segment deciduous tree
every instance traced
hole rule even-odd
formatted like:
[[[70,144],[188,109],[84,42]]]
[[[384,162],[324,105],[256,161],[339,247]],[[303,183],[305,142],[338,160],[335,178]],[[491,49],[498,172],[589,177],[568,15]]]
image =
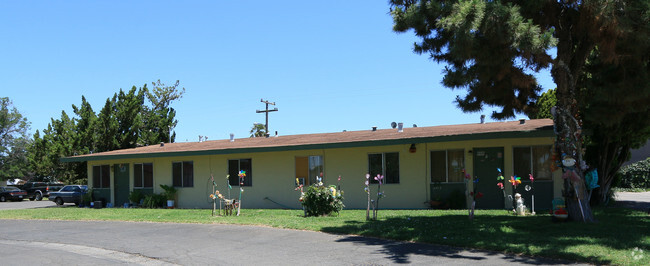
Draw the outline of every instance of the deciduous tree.
[[[250,131],[250,136],[251,138],[258,137],[263,137],[266,135],[265,126],[264,124],[258,123],[254,123],[253,126]]]
[[[29,128],[30,124],[26,118],[19,112],[8,97],[0,97],[0,178],[22,178],[28,174],[26,153],[26,149],[29,142],[29,139],[26,133]]]

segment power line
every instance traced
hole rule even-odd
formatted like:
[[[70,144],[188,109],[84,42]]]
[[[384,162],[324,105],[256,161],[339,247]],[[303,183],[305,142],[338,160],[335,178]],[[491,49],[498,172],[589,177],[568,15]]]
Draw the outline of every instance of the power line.
[[[275,102],[272,102],[266,101],[263,99],[261,99],[261,102],[266,104],[266,106],[265,110],[256,110],[256,113],[265,113],[265,133],[267,137],[269,136],[268,123],[268,116],[269,112],[273,112],[278,111],[278,108],[275,108],[271,110],[269,110],[269,105],[274,105],[275,107]]]

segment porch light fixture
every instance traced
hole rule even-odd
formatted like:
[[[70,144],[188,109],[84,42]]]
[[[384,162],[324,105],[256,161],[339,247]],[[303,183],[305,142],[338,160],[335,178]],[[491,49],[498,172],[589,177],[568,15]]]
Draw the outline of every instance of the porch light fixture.
[[[414,153],[416,152],[416,148],[415,144],[411,144],[410,149],[409,147],[409,151],[410,153]]]

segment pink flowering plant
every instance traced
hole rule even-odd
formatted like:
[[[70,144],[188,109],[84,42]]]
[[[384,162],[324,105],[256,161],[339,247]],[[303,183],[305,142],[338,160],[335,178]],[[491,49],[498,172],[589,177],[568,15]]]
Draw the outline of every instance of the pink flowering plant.
[[[377,191],[376,198],[373,200],[370,195],[371,194],[370,183],[370,174],[366,174],[365,187],[364,189],[367,194],[368,198],[368,203],[366,215],[366,220],[370,220],[370,208],[372,207],[373,218],[371,219],[376,220],[377,218],[377,214],[379,206],[379,200],[385,196],[384,192],[381,190],[381,186],[384,181],[384,176],[380,174],[374,177],[374,180],[377,181],[378,186],[377,187]]]

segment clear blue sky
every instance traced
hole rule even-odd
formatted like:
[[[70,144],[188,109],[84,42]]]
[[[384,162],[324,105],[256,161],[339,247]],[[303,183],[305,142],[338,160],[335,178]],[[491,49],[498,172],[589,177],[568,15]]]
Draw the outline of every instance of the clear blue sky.
[[[391,121],[428,126],[479,122],[480,113],[463,114],[454,103],[455,96],[466,92],[446,89],[440,83],[443,66],[411,51],[416,40],[412,33],[394,34],[387,1],[362,1],[0,1],[0,49],[3,63],[0,67],[1,96],[9,97],[17,108],[31,123],[31,133],[46,128],[52,117],[59,118],[62,110],[72,115],[72,104],[79,105],[83,94],[97,113],[107,99],[121,88],[125,90],[157,80],[170,84],[178,80],[186,90],[185,96],[172,105],[177,111],[177,141],[197,141],[200,134],[211,139],[227,139],[232,132],[237,138],[246,137],[254,122],[264,122],[264,115],[254,111],[264,108],[261,98],[276,102],[279,111],[269,114],[270,131],[283,135],[371,129],[372,125],[389,129]],[[547,71],[539,75],[539,82],[546,89],[555,87]],[[489,117],[491,108],[481,112]]]

